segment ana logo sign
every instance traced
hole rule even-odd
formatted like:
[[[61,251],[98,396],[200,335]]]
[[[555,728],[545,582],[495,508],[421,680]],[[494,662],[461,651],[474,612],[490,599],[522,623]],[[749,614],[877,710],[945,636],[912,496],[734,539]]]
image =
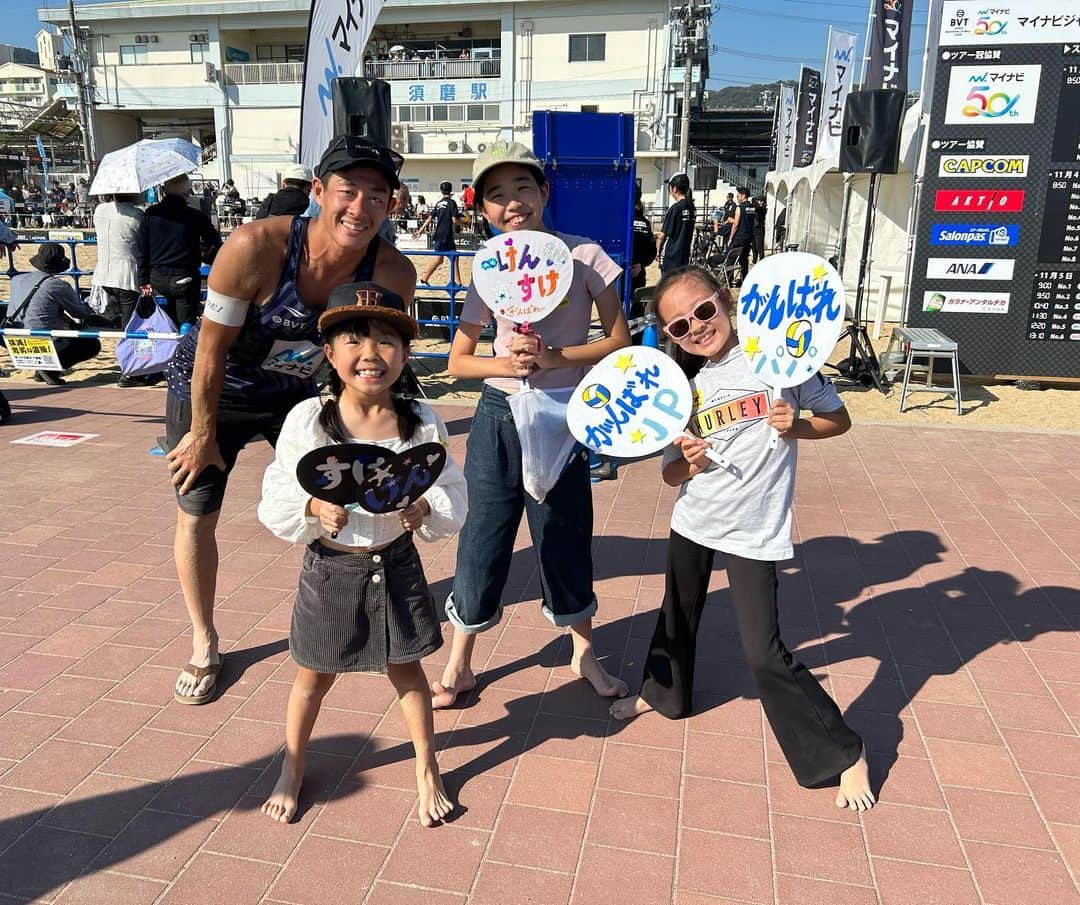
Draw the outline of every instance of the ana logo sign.
[[[988,191],[970,190],[938,190],[935,195],[935,211],[942,212],[980,211],[989,213],[1020,212],[1023,208],[1025,194],[1023,190]]]
[[[1014,66],[956,66],[951,69],[945,124],[1029,124],[1035,122],[1041,66],[1035,65]]]
[[[1029,155],[996,156],[976,155],[942,155],[939,159],[939,177],[968,178],[974,177],[991,178],[1026,177],[1028,172]]]
[[[1007,314],[1009,305],[1010,292],[947,292],[931,290],[924,292],[923,311],[931,313],[990,313]]]
[[[987,224],[939,224],[931,226],[930,245],[1014,246],[1018,243],[1020,228],[1019,224],[1007,224],[998,226]]]
[[[998,280],[1012,280],[1015,261],[1011,259],[954,258],[928,258],[925,276],[929,279]]]

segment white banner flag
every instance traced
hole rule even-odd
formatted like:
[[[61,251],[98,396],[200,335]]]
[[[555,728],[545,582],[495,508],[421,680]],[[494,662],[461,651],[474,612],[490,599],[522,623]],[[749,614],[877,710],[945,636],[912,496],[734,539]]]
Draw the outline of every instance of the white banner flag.
[[[778,156],[777,171],[782,172],[792,168],[794,161],[794,153],[796,133],[796,121],[795,88],[791,85],[781,85],[780,95],[779,151]]]
[[[300,144],[299,161],[314,168],[333,135],[332,79],[339,77],[351,77],[360,73],[364,49],[384,0],[312,0],[302,86]]]
[[[822,103],[822,115],[815,160],[827,158],[839,152],[845,103],[852,86],[856,59],[857,35],[830,29],[824,80],[824,91]]]

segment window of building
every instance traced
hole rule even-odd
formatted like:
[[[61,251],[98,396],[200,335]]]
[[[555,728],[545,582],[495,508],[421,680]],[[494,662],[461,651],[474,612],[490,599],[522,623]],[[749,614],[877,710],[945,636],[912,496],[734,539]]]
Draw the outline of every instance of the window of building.
[[[599,109],[598,105],[594,104],[588,104],[584,105],[581,105],[581,112],[590,113],[598,113]]]
[[[260,62],[304,62],[304,45],[300,43],[282,43],[280,44],[261,44],[256,46],[256,59]]]
[[[190,58],[192,63],[201,63],[210,59],[209,53],[210,49],[209,42],[196,42],[190,44]]]
[[[146,64],[148,61],[148,49],[146,45],[140,44],[135,45],[119,45],[121,65],[135,65]]]
[[[433,121],[468,122],[498,122],[500,118],[500,104],[421,105],[397,105],[392,107],[391,114],[392,121],[396,123],[420,123]]]
[[[444,104],[438,104],[431,107],[433,121],[449,121],[448,106]]]
[[[587,34],[569,35],[569,62],[600,61],[605,60],[606,34]]]

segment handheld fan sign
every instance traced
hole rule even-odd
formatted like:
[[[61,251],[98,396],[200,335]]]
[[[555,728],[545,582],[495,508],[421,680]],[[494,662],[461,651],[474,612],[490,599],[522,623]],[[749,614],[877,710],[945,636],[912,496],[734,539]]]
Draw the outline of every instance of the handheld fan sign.
[[[525,327],[541,320],[555,309],[566,297],[573,279],[574,265],[569,247],[555,234],[530,230],[502,233],[486,241],[477,251],[474,259],[472,280],[479,295],[495,314]]]
[[[296,472],[299,483],[312,497],[344,507],[357,506],[373,514],[385,514],[403,510],[420,498],[437,480],[447,461],[447,451],[440,443],[426,443],[410,448],[399,454],[374,444],[348,443],[321,447],[306,454],[298,462]]]
[[[845,302],[843,282],[836,269],[819,256],[798,252],[786,252],[765,258],[751,269],[739,293],[737,326],[741,349],[751,371],[769,387],[774,399],[780,389],[801,384],[818,372],[832,353],[839,339],[844,322]],[[775,447],[778,435],[774,432],[769,446]]]
[[[693,394],[689,381],[679,366],[668,356],[659,350],[648,347],[632,347],[614,351],[593,366],[572,393],[567,409],[567,422],[574,437],[589,449],[612,457],[635,458],[651,455],[671,443],[676,436],[683,434],[692,414]],[[711,449],[706,455],[724,468],[730,463],[722,456]]]

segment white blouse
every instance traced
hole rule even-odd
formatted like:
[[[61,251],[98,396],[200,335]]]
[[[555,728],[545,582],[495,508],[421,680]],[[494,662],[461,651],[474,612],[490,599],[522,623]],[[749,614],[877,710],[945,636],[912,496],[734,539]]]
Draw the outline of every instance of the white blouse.
[[[300,485],[296,476],[297,462],[313,449],[334,443],[318,422],[323,400],[312,397],[296,405],[286,417],[276,447],[275,459],[265,470],[258,512],[259,519],[274,535],[289,542],[308,543],[326,534],[318,519],[307,514],[307,506],[311,497]],[[467,512],[467,491],[464,475],[452,456],[448,456],[444,469],[435,483],[423,496],[432,510],[415,533],[426,542],[452,536],[460,530]],[[362,548],[383,546],[405,533],[399,513],[373,514],[358,508],[349,511],[348,521],[334,540],[341,545]],[[422,421],[408,442],[397,439],[379,441],[374,444],[398,453],[424,442],[437,442],[448,447],[448,434],[442,421],[429,405],[418,403]]]

